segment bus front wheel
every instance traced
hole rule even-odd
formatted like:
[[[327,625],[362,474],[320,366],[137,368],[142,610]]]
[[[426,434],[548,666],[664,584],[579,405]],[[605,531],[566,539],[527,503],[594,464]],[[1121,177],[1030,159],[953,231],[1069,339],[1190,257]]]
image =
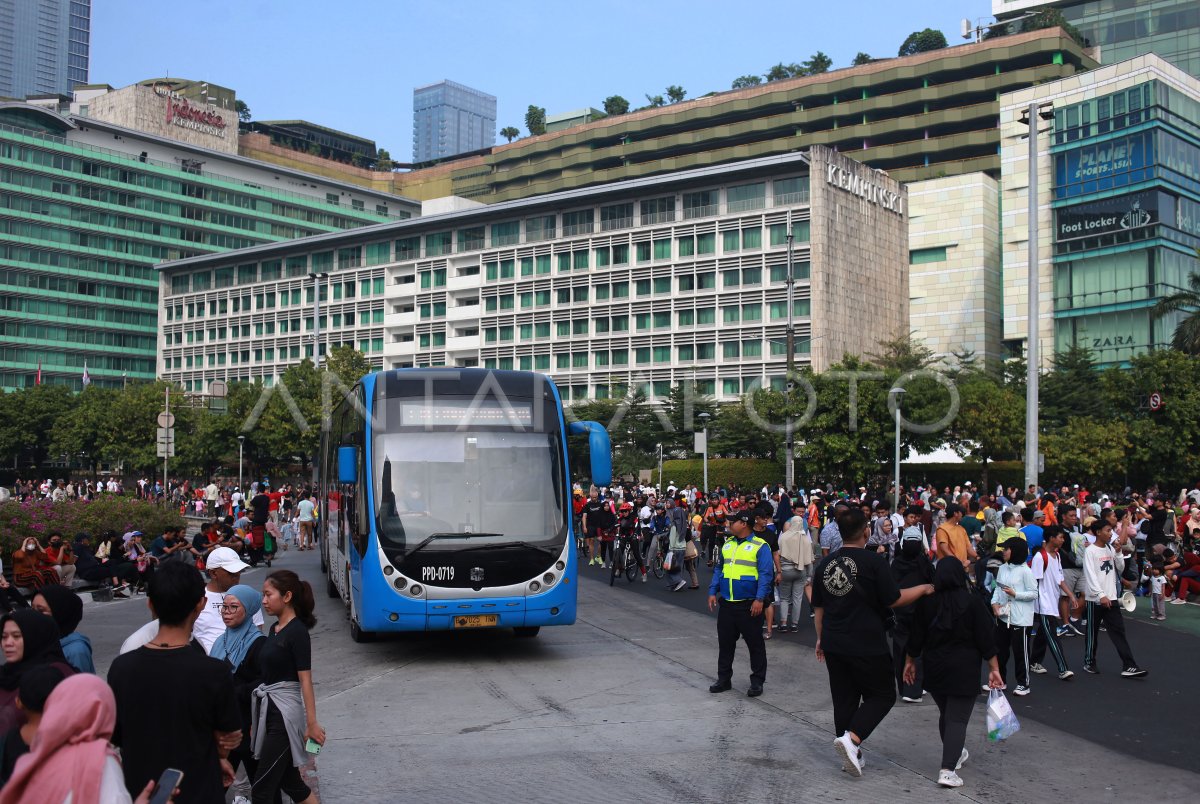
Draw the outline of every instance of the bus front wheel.
[[[533,627],[514,627],[514,634],[516,638],[533,638],[537,636],[541,627],[535,626]]]
[[[350,622],[350,634],[353,641],[360,644],[373,641],[375,634],[372,632],[366,631],[361,628],[356,618],[352,614]]]
[[[338,598],[340,594],[332,577],[332,573],[327,574],[327,589],[326,589],[328,597],[333,598]]]

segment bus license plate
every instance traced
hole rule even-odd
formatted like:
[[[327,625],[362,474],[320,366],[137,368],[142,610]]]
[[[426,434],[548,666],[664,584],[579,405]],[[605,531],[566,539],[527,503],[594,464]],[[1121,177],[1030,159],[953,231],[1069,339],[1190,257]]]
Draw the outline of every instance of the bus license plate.
[[[495,627],[498,623],[498,615],[494,614],[484,614],[482,615],[463,615],[455,616],[454,621],[454,625],[455,629],[464,628]]]

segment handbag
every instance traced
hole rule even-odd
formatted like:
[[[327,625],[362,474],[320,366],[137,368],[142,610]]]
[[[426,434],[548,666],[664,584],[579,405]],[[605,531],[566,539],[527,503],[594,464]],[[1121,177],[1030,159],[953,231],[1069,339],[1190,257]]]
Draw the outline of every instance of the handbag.
[[[1012,709],[1003,692],[997,689],[991,689],[989,693],[987,708],[987,737],[989,741],[997,741],[1006,739],[1019,731],[1020,725]]]
[[[698,557],[698,551],[694,540],[689,540],[686,544],[684,554],[684,559],[693,559]]]

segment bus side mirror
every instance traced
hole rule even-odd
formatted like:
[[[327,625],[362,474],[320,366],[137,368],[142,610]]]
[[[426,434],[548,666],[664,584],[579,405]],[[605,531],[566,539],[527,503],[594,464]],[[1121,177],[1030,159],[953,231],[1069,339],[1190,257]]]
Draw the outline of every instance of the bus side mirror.
[[[593,486],[606,486],[611,483],[612,473],[611,442],[607,430],[600,423],[589,421],[573,422],[569,425],[569,433],[576,434],[587,433],[589,438],[589,453]]]
[[[352,485],[358,483],[358,474],[357,470],[358,460],[358,449],[353,446],[339,446],[337,452],[337,467],[338,483],[344,485]]]

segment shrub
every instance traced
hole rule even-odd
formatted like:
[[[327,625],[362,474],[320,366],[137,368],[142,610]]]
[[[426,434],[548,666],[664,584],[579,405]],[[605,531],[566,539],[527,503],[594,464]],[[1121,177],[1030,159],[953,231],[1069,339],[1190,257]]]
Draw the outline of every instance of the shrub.
[[[766,459],[746,458],[712,458],[708,460],[709,489],[721,486],[738,486],[744,489],[760,489],[765,485],[774,485],[782,482],[784,478],[782,463]],[[703,459],[665,460],[663,466],[663,484],[673,481],[679,486],[693,485],[703,487]]]
[[[168,525],[185,525],[184,520],[175,509],[123,495],[105,494],[92,501],[77,500],[54,503],[48,500],[31,500],[23,503],[13,499],[0,504],[0,549],[7,558],[24,538],[35,535],[44,546],[48,534],[55,531],[61,532],[66,540],[72,540],[77,532],[85,531],[95,536],[107,530],[123,533],[132,530],[140,530],[152,537],[158,535]]]

